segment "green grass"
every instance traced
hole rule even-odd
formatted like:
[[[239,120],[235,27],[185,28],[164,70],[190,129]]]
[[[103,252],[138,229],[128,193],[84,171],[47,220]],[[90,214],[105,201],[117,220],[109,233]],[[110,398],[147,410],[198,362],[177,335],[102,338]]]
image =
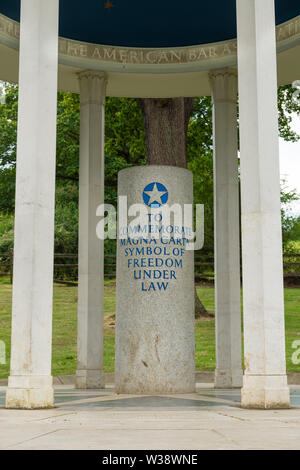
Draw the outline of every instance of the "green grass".
[[[53,375],[74,374],[76,369],[76,351],[77,333],[76,329],[77,293],[77,287],[67,287],[60,285],[54,285],[54,294],[53,335],[53,364],[52,371]],[[291,343],[296,340],[300,340],[300,289],[291,289],[285,289],[286,336],[287,358],[287,371],[300,372],[300,365],[293,365],[291,359],[294,350]],[[214,319],[197,320],[195,332],[196,342],[196,368],[203,370],[213,370],[215,366],[215,352]],[[106,281],[105,286],[104,366],[105,372],[112,372],[114,368],[114,323],[115,301],[115,287],[114,282]],[[11,287],[7,279],[0,278],[0,339],[6,343],[7,361],[6,365],[0,365],[0,378],[8,377],[9,369],[11,307]],[[207,287],[199,287],[198,293],[204,305],[210,312],[214,312],[214,289]]]
[[[291,372],[300,372],[300,364],[297,365],[292,363],[292,356],[295,351],[292,347],[293,342],[297,340],[300,341],[300,289],[285,289],[285,314],[286,336],[286,348],[287,366],[287,370]]]
[[[203,370],[213,370],[215,367],[215,324],[214,319],[210,318],[206,320],[196,320],[195,325],[195,355],[196,369]],[[214,311],[214,288],[197,288],[198,295],[206,309],[212,314]]]

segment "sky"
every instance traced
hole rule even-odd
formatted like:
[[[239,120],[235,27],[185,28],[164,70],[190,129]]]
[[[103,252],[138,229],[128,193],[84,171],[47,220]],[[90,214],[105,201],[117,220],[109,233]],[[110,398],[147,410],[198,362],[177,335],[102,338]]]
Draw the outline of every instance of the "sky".
[[[281,178],[286,180],[286,185],[287,189],[291,190],[295,189],[300,195],[300,139],[297,143],[287,142],[282,139],[279,139],[280,147],[280,170]],[[300,115],[294,115],[293,118],[292,127],[300,136]],[[293,202],[290,207],[291,212],[295,215],[300,215],[300,200]]]

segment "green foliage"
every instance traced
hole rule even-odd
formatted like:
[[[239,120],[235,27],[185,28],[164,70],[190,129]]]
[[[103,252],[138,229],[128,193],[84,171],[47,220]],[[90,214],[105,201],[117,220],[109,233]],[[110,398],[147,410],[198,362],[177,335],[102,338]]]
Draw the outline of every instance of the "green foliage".
[[[300,252],[300,216],[294,218],[294,222],[289,234],[290,242],[295,244],[295,249],[298,245],[297,252]]]
[[[13,238],[14,234],[13,232],[14,224],[14,220],[13,215],[10,215],[0,214],[0,253],[9,253],[13,247]]]
[[[278,104],[279,134],[284,140],[294,142],[299,141],[300,137],[291,127],[292,117],[293,114],[300,114],[300,100],[294,101],[293,96],[295,90],[290,84],[285,86],[280,86],[278,90]]]
[[[75,94],[58,92],[57,109],[57,141],[56,164],[56,175],[58,187],[60,184],[65,185],[67,181],[78,182],[79,174],[79,141],[80,119],[80,107],[79,96]]]
[[[56,195],[55,228],[55,253],[76,253],[78,245],[78,233],[77,229],[78,223],[78,189],[77,185],[71,184],[67,184],[67,187],[58,187]]]
[[[55,238],[55,251],[64,253],[77,251],[78,235],[78,199],[80,104],[78,95],[58,92],[57,115],[57,150]],[[146,164],[145,134],[142,115],[140,107],[135,99],[107,97],[106,102],[105,147],[105,202],[117,205],[117,175],[120,170],[129,166]],[[205,251],[213,251],[213,172],[212,129],[212,103],[210,97],[195,98],[193,111],[188,130],[188,168],[194,172],[194,201],[205,205]],[[8,214],[8,221],[14,209],[18,94],[18,86],[5,84],[6,102],[0,105],[0,214]],[[299,107],[292,99],[293,90],[291,86],[279,87],[278,94],[280,135],[287,140],[295,141],[299,137],[290,128],[292,113],[299,112]],[[299,223],[286,209],[295,196],[283,190],[282,194],[283,212],[282,210],[284,244],[296,236]],[[0,233],[0,250],[11,247],[13,238],[13,225],[7,227],[7,232]],[[115,241],[107,240],[104,245],[107,253],[115,253]]]
[[[18,89],[16,85],[5,84],[5,103],[0,104],[0,189],[1,193],[0,204],[0,213],[12,213],[14,209],[15,187],[15,173],[16,151],[17,129],[18,96]]]
[[[293,201],[299,200],[299,196],[295,190],[288,190],[286,186],[286,182],[287,181],[283,180],[281,186],[281,207],[282,229],[283,247],[286,251],[287,246],[290,241],[296,240],[300,240],[300,217],[295,215],[291,213],[290,209],[290,205]]]
[[[300,221],[298,217],[298,221],[296,225],[296,234],[297,238],[289,241],[286,243],[284,253],[287,254],[291,253],[292,254],[300,254]],[[294,259],[295,262],[299,262],[299,258],[297,256],[297,259]],[[291,261],[291,257],[289,257],[289,261]]]
[[[210,97],[202,97],[195,100],[193,112],[188,129],[188,168],[193,172],[194,178],[194,200],[195,204],[204,204],[205,208],[205,223],[204,228],[205,236],[204,251],[213,251],[213,158],[212,123],[212,102]]]
[[[137,166],[146,164],[145,138],[142,114],[139,105],[135,99],[121,98],[107,98],[105,111],[106,115],[105,126],[105,198],[106,202],[116,205],[117,201],[117,175],[120,170],[129,166]]]

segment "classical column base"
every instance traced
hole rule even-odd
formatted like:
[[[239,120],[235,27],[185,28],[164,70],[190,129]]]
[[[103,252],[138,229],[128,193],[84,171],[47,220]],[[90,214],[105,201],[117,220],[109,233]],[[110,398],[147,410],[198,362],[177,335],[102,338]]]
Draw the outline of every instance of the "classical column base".
[[[54,405],[54,399],[53,378],[50,376],[9,376],[8,386],[6,394],[6,408],[17,409],[33,409],[52,408]]]
[[[233,370],[229,369],[217,369],[219,368],[215,369],[215,388],[224,389],[229,388],[227,389],[234,388],[241,388],[243,384],[243,373],[242,369]]]
[[[262,409],[286,409],[290,407],[290,392],[287,383],[287,375],[244,375],[242,393],[242,400],[241,404],[243,408]]]
[[[101,389],[105,388],[105,381],[104,374],[103,370],[91,370],[83,369],[81,370],[77,370],[76,373],[76,388],[81,389]]]

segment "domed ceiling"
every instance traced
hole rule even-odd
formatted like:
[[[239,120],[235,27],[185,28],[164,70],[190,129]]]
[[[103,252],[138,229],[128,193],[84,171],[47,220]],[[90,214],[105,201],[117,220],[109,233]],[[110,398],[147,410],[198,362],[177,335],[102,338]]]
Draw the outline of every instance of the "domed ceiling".
[[[60,25],[59,32],[60,36],[76,40],[115,46],[142,47],[169,47],[197,45],[231,39],[236,37],[236,0],[103,0],[60,0]],[[293,18],[300,14],[300,0],[276,0],[276,23],[280,24]],[[20,21],[20,0],[1,0],[0,9],[1,13],[17,21]]]

